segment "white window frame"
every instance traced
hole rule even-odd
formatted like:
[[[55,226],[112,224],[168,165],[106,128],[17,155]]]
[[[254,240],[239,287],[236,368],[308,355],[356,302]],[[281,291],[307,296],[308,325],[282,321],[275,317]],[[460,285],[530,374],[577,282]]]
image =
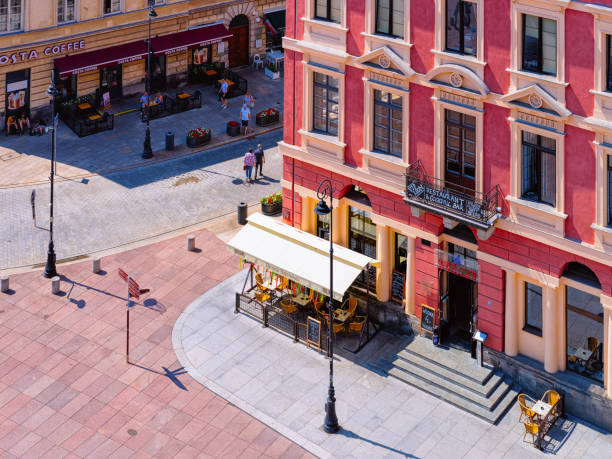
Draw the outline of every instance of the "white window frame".
[[[0,35],[6,34],[10,34],[24,30],[24,21],[25,17],[24,6],[24,0],[9,0],[8,8],[7,13],[7,31],[0,31]],[[12,3],[16,3],[20,4],[20,20],[18,29],[10,30],[10,17],[11,16],[10,12]]]
[[[340,0],[341,8],[340,23],[318,19],[316,17],[316,0],[306,0],[305,5],[305,19],[313,21],[320,23],[326,24],[332,27],[338,27],[345,28],[347,23],[346,18],[346,0]]]
[[[303,40],[316,45],[322,49],[328,49],[332,52],[346,53],[346,37],[348,32],[346,14],[346,4],[347,0],[341,0],[341,18],[340,23],[332,22],[315,18],[316,0],[306,0],[304,3],[304,15],[301,19],[304,25],[304,29]]]
[[[391,45],[410,46],[410,0],[404,0],[404,27],[403,38],[395,37],[388,35],[380,34],[376,32],[376,10],[377,0],[366,0],[365,5],[365,31],[361,34],[370,39]],[[374,49],[372,46],[370,49]]]
[[[116,14],[123,12],[124,8],[124,0],[120,0],[119,5],[119,7],[118,11],[106,12],[105,10],[105,6],[106,0],[102,1],[102,15],[105,16]],[[111,6],[113,0],[109,0],[111,1]],[[147,2],[147,8],[148,6],[148,0]]]
[[[594,97],[593,118],[602,119],[608,121],[612,121],[612,117],[609,113],[609,109],[612,104],[612,91],[607,91],[607,46],[606,35],[612,35],[612,15],[607,15],[601,14],[601,11],[597,10],[595,15],[594,34],[595,39],[594,48],[594,88],[590,91]]]
[[[58,0],[55,0],[56,4],[56,19],[58,24],[64,24],[68,23],[77,22],[78,21],[79,1],[80,0],[73,0],[74,2],[74,16],[72,19],[68,20],[64,19],[65,20],[60,21],[59,14],[59,9]],[[70,0],[59,0],[61,1],[65,4]]]
[[[485,4],[484,0],[463,0],[476,4],[477,8],[477,51],[476,56],[466,55],[446,50],[446,15],[447,1],[444,0],[436,2],[435,21],[435,41],[434,48],[430,50],[434,55],[434,59],[435,67],[447,63],[457,63],[466,66],[472,70],[482,79],[484,79],[484,68],[487,64],[484,60],[484,25],[485,17],[484,12]]]
[[[591,226],[595,234],[595,245],[600,249],[612,255],[612,225],[609,226],[607,221],[608,201],[607,160],[608,162],[608,156],[612,156],[612,140],[612,136],[607,136],[602,133],[597,133],[595,142],[596,150],[596,181],[595,185],[596,195],[596,210],[595,221]]]

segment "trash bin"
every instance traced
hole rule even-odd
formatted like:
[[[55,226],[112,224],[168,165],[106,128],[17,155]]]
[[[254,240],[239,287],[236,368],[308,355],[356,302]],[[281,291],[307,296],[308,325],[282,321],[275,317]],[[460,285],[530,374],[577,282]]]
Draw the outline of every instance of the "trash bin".
[[[165,150],[170,151],[174,149],[174,133],[170,131],[167,131],[165,137]]]
[[[238,223],[241,225],[245,225],[247,222],[247,203],[245,202],[240,202],[238,205],[237,213],[238,217]]]

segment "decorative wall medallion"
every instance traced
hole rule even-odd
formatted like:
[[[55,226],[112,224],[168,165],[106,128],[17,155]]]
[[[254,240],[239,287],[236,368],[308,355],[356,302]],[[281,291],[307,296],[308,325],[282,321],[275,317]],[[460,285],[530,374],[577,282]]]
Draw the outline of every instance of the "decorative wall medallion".
[[[457,88],[461,87],[463,83],[463,78],[460,74],[456,73],[451,73],[449,79],[450,84],[454,87]]]
[[[539,95],[535,94],[531,94],[528,98],[528,102],[532,108],[537,109],[541,108],[543,103],[542,99]]]
[[[378,62],[381,67],[387,69],[385,68],[389,68],[390,64],[390,60],[389,59],[385,54],[381,54],[379,57]]]

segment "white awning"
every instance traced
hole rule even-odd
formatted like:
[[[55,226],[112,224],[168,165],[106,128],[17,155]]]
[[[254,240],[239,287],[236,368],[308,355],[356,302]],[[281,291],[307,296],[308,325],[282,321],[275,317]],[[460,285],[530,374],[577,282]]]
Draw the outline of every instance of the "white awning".
[[[228,247],[236,254],[249,262],[263,266],[280,275],[286,277],[323,294],[329,296],[330,267],[329,256],[329,242],[316,236],[285,224],[276,219],[257,213],[249,216],[247,225],[228,243]],[[375,260],[334,243],[333,281],[334,299],[341,301],[344,293],[368,264],[374,264]]]

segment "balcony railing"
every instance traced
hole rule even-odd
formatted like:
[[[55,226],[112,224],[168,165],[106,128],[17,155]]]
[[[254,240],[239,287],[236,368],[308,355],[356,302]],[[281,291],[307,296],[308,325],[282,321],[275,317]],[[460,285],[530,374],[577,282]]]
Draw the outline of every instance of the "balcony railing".
[[[500,215],[501,191],[497,185],[486,193],[479,193],[472,190],[454,185],[449,186],[446,181],[427,175],[421,162],[417,160],[408,170],[406,174],[406,188],[404,200],[409,205],[447,217],[451,218],[483,230],[489,229]]]

